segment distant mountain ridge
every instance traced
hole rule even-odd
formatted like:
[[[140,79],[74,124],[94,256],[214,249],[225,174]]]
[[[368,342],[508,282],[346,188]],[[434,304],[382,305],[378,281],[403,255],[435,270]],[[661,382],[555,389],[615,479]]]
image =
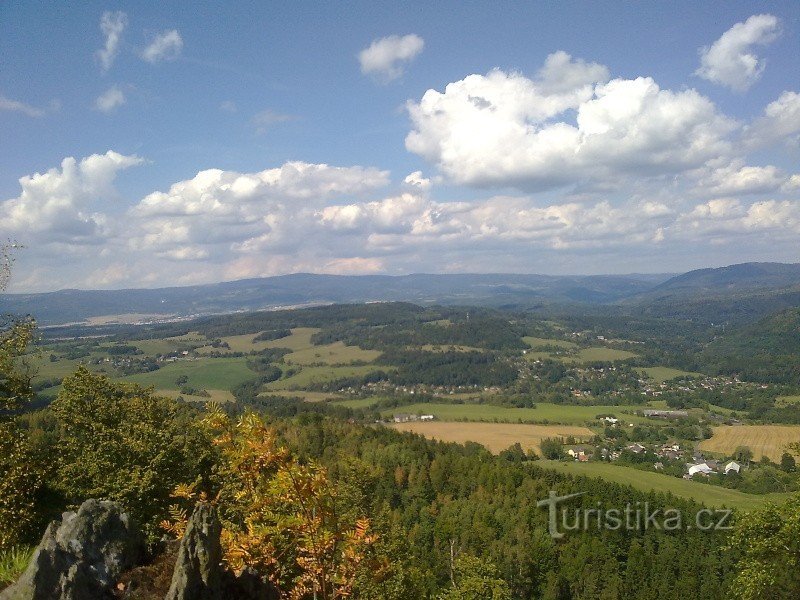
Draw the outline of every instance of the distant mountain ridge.
[[[44,326],[81,321],[101,316],[140,314],[175,318],[318,304],[382,301],[405,301],[420,304],[453,304],[527,308],[545,305],[564,305],[580,311],[580,306],[620,306],[625,310],[668,316],[684,307],[703,308],[711,297],[712,311],[724,315],[728,312],[736,313],[736,302],[745,302],[747,315],[754,311],[747,303],[766,302],[777,309],[800,305],[800,264],[747,263],[718,269],[702,269],[675,276],[664,274],[565,276],[510,274],[434,274],[341,276],[337,275],[295,274],[185,287],[117,290],[63,290],[49,293],[0,295],[0,312],[35,315]]]

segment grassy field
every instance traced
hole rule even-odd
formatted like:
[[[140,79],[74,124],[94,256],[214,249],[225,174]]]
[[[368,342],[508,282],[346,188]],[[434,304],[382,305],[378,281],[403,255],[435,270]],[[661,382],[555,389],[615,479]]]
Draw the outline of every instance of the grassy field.
[[[687,377],[685,376],[699,377],[703,375],[701,373],[691,372],[665,367],[650,367],[640,369],[645,375],[657,383],[661,383],[679,377]]]
[[[599,361],[608,362],[627,359],[636,357],[637,355],[631,352],[604,347],[594,347],[581,349],[576,353],[570,353],[572,349],[561,345],[563,353],[552,353],[544,351],[527,351],[524,357],[528,360],[536,360],[549,358],[561,361],[568,364],[584,364]],[[546,341],[540,338],[522,338],[525,340],[532,339]],[[563,342],[567,344],[570,342]]]
[[[800,395],[795,395],[793,396],[780,396],[776,398],[776,406],[781,407],[790,406],[788,405],[800,403]]]
[[[486,350],[482,348],[472,346],[460,345],[439,345],[427,344],[420,347],[421,350],[432,352],[444,352],[448,351],[465,352],[485,352]]]
[[[577,344],[565,340],[541,338],[529,336],[526,336],[521,339],[532,348],[535,348],[545,346],[549,346],[567,349],[577,348]]]
[[[316,367],[304,367],[297,373],[287,378],[278,380],[270,383],[265,386],[265,390],[284,390],[299,389],[315,383],[321,383],[349,377],[363,376],[377,369],[373,366],[343,366],[339,367],[329,366],[318,366]]]
[[[336,401],[341,400],[341,396],[332,393],[299,390],[295,391],[267,391],[259,393],[259,397],[265,397],[272,396],[293,398],[309,402]]]
[[[259,333],[254,333],[219,338],[229,345],[231,349],[218,348],[214,348],[209,345],[198,349],[198,353],[209,353],[216,350],[223,353],[228,352],[244,352],[259,351],[271,348],[287,348],[293,351],[298,351],[313,347],[311,336],[320,330],[316,328],[297,328],[292,330],[292,334],[286,337],[274,340],[262,341],[254,342],[253,340]]]
[[[153,386],[157,389],[164,390],[177,390],[181,387],[175,382],[179,377],[184,375],[188,377],[188,385],[197,389],[216,390],[229,390],[246,381],[255,379],[258,375],[246,366],[246,358],[224,358],[188,360],[181,360],[166,364],[156,371],[129,376],[122,379],[147,386]]]
[[[609,361],[624,360],[638,356],[631,352],[604,347],[593,347],[589,348],[581,349],[576,356],[572,356],[560,357],[564,362],[575,363],[588,363],[598,361]]]
[[[187,347],[198,347],[208,342],[206,337],[196,332],[192,332],[182,336],[144,340],[132,340],[129,344],[135,346],[146,355],[153,357],[159,354],[168,354]],[[100,347],[106,347],[112,344],[104,344]]]
[[[779,502],[792,494],[775,493],[764,495],[745,494],[739,491],[677,478],[654,472],[644,471],[614,464],[595,462],[584,463],[553,461],[540,461],[540,465],[564,473],[602,478],[617,483],[631,486],[644,491],[669,492],[677,496],[698,501],[710,506],[725,506],[745,510],[756,508],[768,501]]]
[[[420,434],[428,438],[449,442],[463,443],[469,441],[475,442],[483,445],[492,452],[497,453],[518,442],[524,450],[532,448],[540,454],[540,445],[542,440],[549,437],[564,437],[571,436],[585,441],[594,435],[592,431],[584,427],[564,425],[542,425],[487,423],[457,423],[432,421],[428,422],[394,423],[388,426],[400,431],[409,431]]]
[[[369,408],[377,403],[381,399],[376,397],[370,397],[366,398],[361,398],[346,400],[338,400],[333,402],[334,405],[342,406],[353,409]]]
[[[284,360],[287,364],[308,365],[316,364],[339,365],[350,364],[356,362],[363,362],[368,363],[373,361],[382,353],[379,351],[362,349],[356,346],[347,346],[342,342],[337,342],[330,344],[310,347],[299,350],[285,356]]]
[[[182,397],[185,401],[200,402],[206,402],[210,401],[220,403],[231,402],[235,400],[233,394],[227,390],[209,389],[205,390],[210,393],[210,397],[183,394],[176,390],[157,389],[156,394],[172,398]]]
[[[723,426],[715,427],[711,438],[700,443],[700,448],[705,451],[731,455],[738,446],[747,446],[753,451],[754,459],[758,460],[765,455],[774,461],[779,462],[787,444],[800,442],[800,426],[780,425],[744,425],[740,426]]]
[[[521,420],[528,421],[559,423],[570,425],[582,425],[588,421],[593,421],[598,414],[615,414],[624,422],[639,423],[648,421],[642,417],[622,414],[621,407],[615,406],[576,406],[540,403],[536,408],[509,408],[488,404],[463,404],[421,403],[384,410],[381,414],[388,417],[396,413],[421,414],[433,414],[441,421],[457,421],[461,420],[472,421],[517,423]],[[637,407],[623,407],[629,411]]]

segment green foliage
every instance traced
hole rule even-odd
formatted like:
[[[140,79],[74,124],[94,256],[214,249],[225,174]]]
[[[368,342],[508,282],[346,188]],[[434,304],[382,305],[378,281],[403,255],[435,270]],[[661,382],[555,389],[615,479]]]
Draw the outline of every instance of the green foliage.
[[[5,550],[0,550],[0,589],[15,582],[25,570],[33,554],[34,548],[27,546],[15,546]]]
[[[32,398],[31,377],[27,371],[20,367],[19,361],[26,351],[33,338],[35,322],[29,319],[23,320],[11,320],[0,324],[0,416],[3,411],[19,409]]]
[[[781,461],[781,469],[787,473],[791,473],[796,471],[796,461],[794,457],[789,452],[785,452],[782,456]]]
[[[742,600],[770,600],[774,598],[800,598],[800,493],[780,506],[770,504],[760,510],[752,512],[738,524],[730,542],[729,550],[740,553],[739,570],[730,588],[733,596]]]
[[[36,460],[24,431],[20,430],[14,422],[0,422],[0,551],[7,550],[30,537],[32,527],[38,520],[37,497],[43,483],[43,474]]]
[[[544,438],[541,443],[540,446],[543,457],[550,460],[558,460],[564,456],[563,441],[556,438]]]
[[[439,600],[511,600],[511,592],[507,583],[502,579],[496,566],[489,561],[472,556],[464,555],[455,559],[453,569],[454,586],[449,590],[438,596]]]
[[[212,457],[210,439],[195,425],[189,408],[171,399],[156,396],[150,391],[133,384],[114,383],[105,377],[93,374],[82,367],[64,381],[62,390],[51,406],[57,420],[59,433],[57,452],[59,467],[54,485],[70,502],[77,503],[87,498],[107,498],[121,502],[145,527],[148,533],[153,534],[159,521],[165,517],[170,501],[170,494],[179,483],[190,482],[207,474]]]

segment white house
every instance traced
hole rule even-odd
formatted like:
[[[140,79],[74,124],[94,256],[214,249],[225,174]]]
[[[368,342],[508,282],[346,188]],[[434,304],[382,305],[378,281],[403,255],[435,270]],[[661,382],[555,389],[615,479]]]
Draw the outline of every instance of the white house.
[[[733,471],[734,472],[739,473],[741,468],[739,464],[734,461],[730,461],[729,463],[725,465],[724,470],[724,472],[726,475]]]
[[[714,470],[705,463],[700,463],[695,465],[690,466],[688,470],[689,477],[693,477],[695,475],[699,473],[703,475],[709,475]]]

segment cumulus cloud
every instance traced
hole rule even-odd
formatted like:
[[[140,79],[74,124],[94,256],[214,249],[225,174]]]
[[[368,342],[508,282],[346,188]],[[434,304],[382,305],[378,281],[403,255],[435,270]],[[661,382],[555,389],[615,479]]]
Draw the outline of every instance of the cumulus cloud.
[[[709,245],[730,244],[735,259],[746,260],[755,245],[762,244],[775,258],[795,252],[800,226],[800,200],[765,196],[747,202],[723,193],[726,184],[734,194],[755,193],[752,189],[772,189],[778,180],[783,193],[792,193],[794,179],[771,167],[752,167],[742,162],[715,163],[698,170],[683,188],[645,187],[637,193],[584,195],[579,201],[556,195],[503,195],[442,201],[433,198],[429,180],[419,172],[411,173],[392,191],[387,171],[361,166],[344,167],[293,161],[255,173],[210,169],[125,204],[114,189],[115,176],[123,170],[142,163],[142,159],[110,151],[78,160],[67,157],[59,168],[20,179],[22,193],[0,204],[0,237],[13,237],[32,247],[39,257],[37,265],[16,281],[16,290],[67,286],[112,287],[187,284],[298,272],[336,273],[413,272],[555,272],[606,272],[611,264],[622,270],[653,270],[649,259],[659,257],[658,268],[665,268],[665,257],[677,253],[702,253]],[[697,199],[694,187],[707,197]]]
[[[45,111],[19,101],[13,100],[1,94],[0,95],[0,111],[5,111],[18,112],[30,117],[40,117],[44,115]]]
[[[711,82],[728,87],[736,91],[743,92],[750,88],[760,77],[765,67],[765,61],[753,52],[755,46],[766,46],[779,37],[779,20],[775,16],[768,14],[750,16],[745,22],[736,24],[727,31],[709,47],[705,47],[700,50],[701,64],[695,74]]]
[[[46,243],[53,241],[79,245],[100,243],[110,232],[110,219],[103,213],[93,211],[93,207],[99,202],[117,197],[112,183],[119,171],[141,164],[143,160],[135,155],[127,156],[109,150],[106,154],[95,154],[80,160],[70,157],[63,159],[60,169],[54,168],[46,172],[23,177],[19,181],[22,191],[18,197],[0,203],[0,230],[4,236],[29,239],[32,235]]]
[[[769,233],[771,237],[765,238],[777,242],[782,235],[794,240],[800,232],[800,202],[787,200],[780,201],[771,199],[754,202],[748,205],[736,199],[722,198],[706,202],[679,216],[674,225],[676,236],[696,238],[700,235],[709,236],[726,237],[730,240],[735,240],[737,234],[759,234]]]
[[[108,114],[116,110],[118,107],[123,105],[126,101],[123,91],[117,86],[113,86],[98,97],[95,101],[94,105],[95,109]]]
[[[757,119],[749,126],[745,128],[744,137],[746,144],[752,148],[756,148],[782,141],[790,141],[797,143],[800,138],[800,93],[785,90],[778,99],[767,105],[762,116]]]
[[[736,160],[725,166],[706,170],[698,183],[695,193],[717,196],[724,196],[773,192],[780,189],[789,182],[789,177],[775,166],[745,166],[741,160]]]
[[[429,190],[431,187],[432,183],[430,179],[424,177],[421,171],[414,171],[405,177],[403,182],[407,187],[423,192]]]
[[[100,22],[100,28],[105,38],[104,47],[96,52],[96,56],[103,72],[109,71],[117,56],[122,35],[128,23],[127,15],[122,11],[113,12],[107,11],[103,13]]]
[[[406,66],[421,53],[424,47],[424,40],[416,34],[410,34],[403,36],[393,35],[375,40],[366,48],[359,53],[358,57],[362,73],[374,76],[384,82],[388,82],[401,77]]]
[[[153,64],[162,61],[174,60],[179,56],[183,48],[184,43],[180,34],[176,29],[165,31],[155,36],[142,52],[142,59]]]
[[[419,102],[410,102],[407,108],[414,128],[406,137],[406,148],[435,164],[452,182],[478,186],[513,186],[534,191],[587,180],[598,181],[634,172],[640,175],[673,173],[696,167],[731,150],[728,135],[737,124],[717,111],[712,101],[692,89],[675,92],[661,89],[651,77],[607,80],[607,70],[599,65],[585,63],[560,52],[550,56],[536,79],[496,69],[485,75],[472,75],[446,86],[444,93],[429,89]]]

